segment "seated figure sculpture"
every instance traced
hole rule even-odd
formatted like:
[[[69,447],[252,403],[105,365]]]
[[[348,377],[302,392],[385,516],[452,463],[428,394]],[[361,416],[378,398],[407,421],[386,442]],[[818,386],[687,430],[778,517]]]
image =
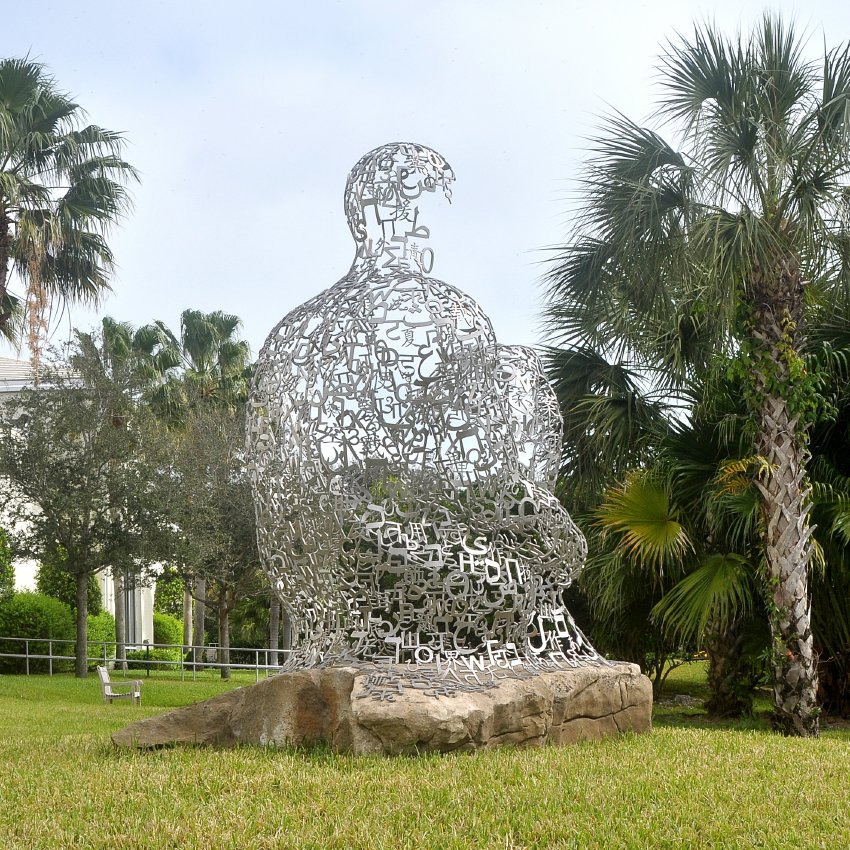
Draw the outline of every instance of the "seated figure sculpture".
[[[580,570],[586,553],[585,540],[553,493],[561,440],[561,411],[536,354],[526,347],[498,345],[489,319],[471,297],[431,275],[434,257],[421,216],[423,199],[439,190],[450,200],[453,170],[438,152],[414,143],[392,143],[365,154],[350,172],[345,191],[345,209],[357,252],[350,270],[339,282],[291,312],[271,332],[258,358],[249,410],[248,450],[257,514],[259,547],[265,568],[293,620],[294,634],[287,668],[356,663],[427,667],[466,688],[486,684],[488,676],[515,675],[599,658],[570,617],[561,595]]]

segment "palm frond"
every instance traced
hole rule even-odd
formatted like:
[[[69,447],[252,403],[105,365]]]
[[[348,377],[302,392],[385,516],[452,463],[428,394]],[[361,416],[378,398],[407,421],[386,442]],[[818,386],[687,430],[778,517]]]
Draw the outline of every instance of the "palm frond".
[[[751,487],[753,480],[760,476],[768,474],[773,468],[767,459],[760,455],[755,455],[743,458],[732,458],[721,461],[714,483],[718,486],[717,492],[721,495],[738,495],[746,491]]]
[[[109,287],[114,259],[104,238],[110,226],[129,209],[130,201],[125,184],[138,178],[134,169],[120,156],[124,142],[121,134],[91,125],[82,127],[84,113],[80,105],[60,90],[42,65],[29,59],[0,59],[0,196],[4,212],[1,266],[6,276],[21,279],[30,300],[30,344],[36,356],[47,324],[44,317],[53,299],[61,305],[74,301],[95,302]],[[5,309],[0,316],[0,329],[4,330],[12,315]],[[0,280],[0,298],[4,298],[11,280]]]
[[[631,473],[625,484],[607,491],[601,505],[597,508],[595,524],[604,537],[611,537],[622,557],[629,557],[646,566],[653,574],[662,575],[665,569],[677,568],[689,552],[693,551],[693,545],[664,484],[653,473]]]
[[[709,624],[721,631],[727,629],[734,619],[751,611],[757,594],[751,565],[740,555],[729,553],[710,555],[702,565],[686,576],[661,598],[653,609],[652,616],[661,621],[668,630],[684,641],[702,639]]]

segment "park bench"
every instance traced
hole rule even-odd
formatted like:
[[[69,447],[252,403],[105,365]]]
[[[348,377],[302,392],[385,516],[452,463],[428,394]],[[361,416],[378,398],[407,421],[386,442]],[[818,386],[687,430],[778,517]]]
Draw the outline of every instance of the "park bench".
[[[130,680],[117,683],[112,683],[107,668],[103,666],[98,666],[97,669],[101,684],[104,701],[111,703],[114,699],[131,699],[134,704],[141,704],[141,688],[142,682],[139,680]],[[116,691],[115,688],[122,689]]]

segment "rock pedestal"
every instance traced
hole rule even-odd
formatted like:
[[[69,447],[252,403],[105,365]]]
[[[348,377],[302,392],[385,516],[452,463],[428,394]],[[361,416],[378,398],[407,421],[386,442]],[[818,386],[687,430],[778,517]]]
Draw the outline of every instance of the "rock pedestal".
[[[499,680],[493,688],[436,697],[408,687],[390,699],[375,699],[366,682],[367,673],[354,667],[331,667],[282,673],[257,684],[231,691],[206,701],[134,723],[111,736],[116,745],[145,748],[176,744],[218,745],[307,746],[324,741],[337,752],[398,754],[437,751],[473,750],[507,745],[529,747],[592,740],[628,731],[645,732],[651,729],[652,685],[634,664],[592,665],[541,673],[528,678]]]

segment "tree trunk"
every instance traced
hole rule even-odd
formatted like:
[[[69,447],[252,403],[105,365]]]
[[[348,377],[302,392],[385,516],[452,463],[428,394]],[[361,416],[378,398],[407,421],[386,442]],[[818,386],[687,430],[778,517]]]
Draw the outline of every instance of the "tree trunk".
[[[194,584],[193,594],[195,602],[193,640],[193,660],[197,666],[202,660],[202,650],[204,643],[204,632],[206,589],[206,580],[202,578],[196,578]]]
[[[270,651],[269,664],[272,666],[279,666],[278,654],[280,631],[280,621],[281,607],[280,602],[276,595],[273,595],[270,603],[269,616],[269,647]]]
[[[0,196],[0,329],[5,327],[12,314],[2,309],[4,303],[7,296],[7,288],[9,272],[9,264],[11,245],[10,221],[8,217],[5,197]]]
[[[809,494],[804,485],[805,470],[803,448],[794,444],[796,420],[791,418],[784,400],[774,396],[767,398],[762,418],[762,444],[759,450],[769,461],[771,468],[759,483],[763,498],[762,509],[765,531],[765,552],[771,586],[773,606],[771,621],[773,640],[774,698],[774,726],[786,734],[813,736],[818,735],[817,680],[817,664],[811,628],[808,565],[810,557]]]
[[[76,635],[75,658],[75,677],[80,678],[86,678],[88,673],[87,662],[87,627],[88,605],[88,584],[89,572],[76,572]]]
[[[281,649],[285,652],[284,661],[287,660],[289,651],[292,646],[292,633],[293,627],[291,614],[288,608],[281,606],[282,618],[282,638]]]
[[[726,629],[709,629],[706,642],[706,648],[709,662],[708,683],[711,694],[705,705],[709,716],[720,718],[748,716],[752,714],[754,687],[745,667],[744,644],[745,635],[742,617],[737,617]]]
[[[183,601],[183,652],[186,653],[192,642],[192,628],[193,624],[192,620],[193,600],[189,585],[185,582]]]
[[[118,670],[127,670],[126,655],[126,642],[127,638],[126,617],[126,599],[124,573],[122,569],[113,566],[112,573],[113,581],[116,652],[116,660],[115,665]]]
[[[228,681],[231,677],[229,649],[230,645],[229,624],[229,618],[230,608],[228,602],[228,595],[226,589],[222,587],[219,594],[219,604],[218,608],[219,622],[219,658],[221,678]]]
[[[803,345],[803,290],[797,261],[786,257],[766,276],[757,271],[752,278],[752,323],[756,346],[754,352],[754,380],[760,404],[757,450],[770,464],[757,483],[762,498],[763,538],[772,602],[773,674],[774,728],[788,735],[817,736],[819,730],[817,702],[817,660],[811,631],[808,568],[811,552],[809,517],[809,490],[806,486],[806,433],[799,425],[799,413],[792,413],[788,403],[799,381],[800,355]]]

